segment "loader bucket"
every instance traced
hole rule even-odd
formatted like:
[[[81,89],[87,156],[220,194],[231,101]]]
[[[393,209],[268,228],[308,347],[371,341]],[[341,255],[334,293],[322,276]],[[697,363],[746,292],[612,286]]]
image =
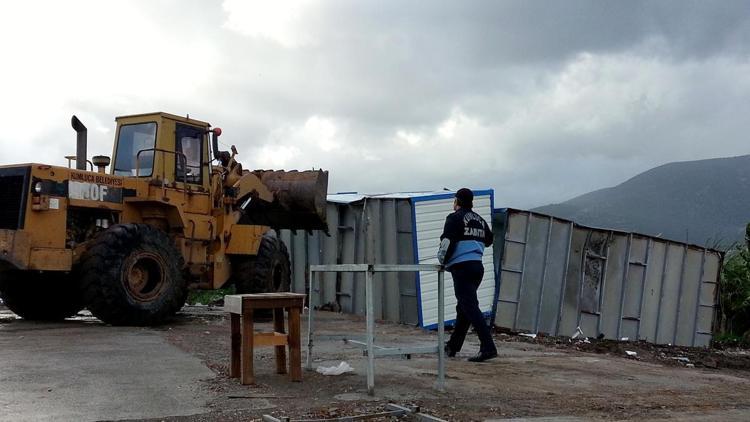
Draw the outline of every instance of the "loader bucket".
[[[328,179],[328,172],[320,170],[314,171],[272,171],[256,171],[252,172],[274,195],[274,201],[270,203],[259,200],[252,200],[243,209],[243,216],[239,219],[239,224],[248,224],[265,225],[278,229],[303,230],[321,230],[328,231],[326,220],[326,202]]]

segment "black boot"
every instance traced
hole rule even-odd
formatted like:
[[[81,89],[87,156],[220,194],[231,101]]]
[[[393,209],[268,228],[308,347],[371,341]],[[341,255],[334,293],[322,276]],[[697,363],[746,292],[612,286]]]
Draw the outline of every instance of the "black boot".
[[[475,356],[468,358],[468,361],[473,362],[483,362],[490,359],[494,358],[498,356],[497,351],[494,351],[490,352],[480,352],[475,355]]]

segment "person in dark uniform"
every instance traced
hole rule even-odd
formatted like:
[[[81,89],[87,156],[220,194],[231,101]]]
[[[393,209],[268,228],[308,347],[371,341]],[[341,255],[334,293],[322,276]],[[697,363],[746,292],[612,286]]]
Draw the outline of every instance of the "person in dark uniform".
[[[473,193],[470,189],[462,188],[456,192],[454,203],[454,212],[447,216],[438,253],[438,259],[452,275],[455,295],[457,300],[457,318],[453,332],[445,347],[446,354],[453,358],[462,348],[469,326],[473,326],[481,342],[479,353],[467,360],[474,362],[482,362],[497,356],[497,350],[478,303],[477,290],[483,278],[484,270],[482,259],[485,247],[492,245],[493,235],[486,221],[480,216],[472,211],[473,205]]]

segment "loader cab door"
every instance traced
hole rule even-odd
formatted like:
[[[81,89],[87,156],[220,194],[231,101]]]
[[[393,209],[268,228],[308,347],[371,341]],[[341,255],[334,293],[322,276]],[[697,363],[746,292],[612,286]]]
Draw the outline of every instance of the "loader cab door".
[[[148,177],[152,176],[154,167],[154,149],[156,145],[157,122],[142,122],[144,123],[127,124],[121,125],[117,135],[115,155],[113,170],[113,174],[121,176],[131,177],[135,176],[144,177]]]
[[[170,162],[167,171],[173,175],[174,185],[170,189],[179,194],[188,191],[183,209],[185,216],[196,224],[195,233],[190,234],[190,237],[200,236],[208,237],[208,233],[201,233],[200,230],[208,230],[209,225],[203,218],[211,213],[211,200],[209,192],[210,172],[206,128],[186,122],[173,120],[169,122],[170,127],[163,138],[164,146],[174,152],[169,158]],[[172,132],[174,137],[169,136]]]
[[[203,140],[205,136],[205,130],[192,126],[180,123],[176,123],[175,130],[175,152],[175,181],[188,183],[202,185],[206,176],[204,173],[204,166],[208,160],[204,160],[204,155],[207,154]]]

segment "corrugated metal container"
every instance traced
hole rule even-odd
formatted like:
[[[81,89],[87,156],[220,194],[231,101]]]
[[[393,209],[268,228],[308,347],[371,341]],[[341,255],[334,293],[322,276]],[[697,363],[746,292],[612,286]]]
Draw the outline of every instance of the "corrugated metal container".
[[[308,280],[307,266],[313,264],[396,264],[437,263],[436,254],[445,218],[452,210],[454,192],[437,192],[403,193],[375,195],[345,194],[328,195],[327,215],[330,237],[318,232],[310,233],[282,231],[281,235],[290,250],[293,272],[292,291],[307,292]],[[437,324],[437,275],[428,273],[379,273],[374,276],[375,314],[378,319],[428,327]],[[340,273],[322,274],[310,302],[315,306],[323,306],[349,313],[365,314],[364,289],[364,274]],[[495,276],[492,267],[492,249],[485,250],[485,279],[479,292],[481,308],[489,315],[495,300]],[[476,190],[475,195],[475,210],[491,223],[493,190]],[[450,322],[455,319],[455,300],[450,275],[446,273],[446,319]]]
[[[515,330],[572,336],[579,326],[586,336],[597,336],[601,334],[610,339],[620,339],[624,337],[656,343],[692,346],[708,346],[711,340],[717,305],[717,289],[723,254],[715,250],[638,234],[583,226],[569,221],[531,212],[511,209],[495,210],[493,223],[495,236],[496,254],[495,266],[499,273],[495,325]]]

